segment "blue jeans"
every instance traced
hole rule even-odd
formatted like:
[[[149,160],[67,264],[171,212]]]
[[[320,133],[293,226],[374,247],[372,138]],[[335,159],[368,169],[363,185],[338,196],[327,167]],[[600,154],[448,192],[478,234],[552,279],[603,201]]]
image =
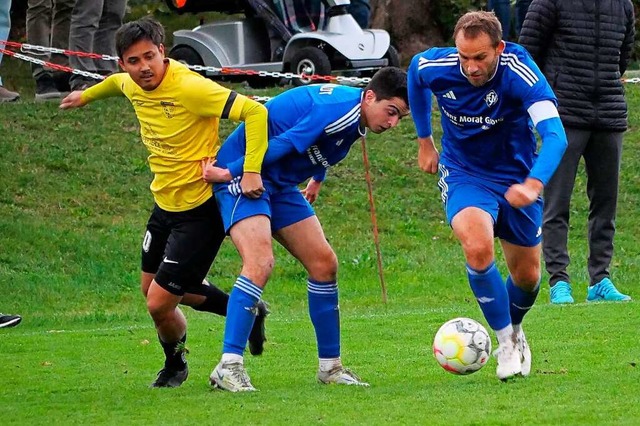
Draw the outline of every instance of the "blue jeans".
[[[489,0],[487,5],[487,9],[493,11],[497,17],[501,24],[502,28],[503,35],[503,39],[507,40],[510,36],[511,24],[511,7],[510,0]]]
[[[0,0],[0,40],[7,41],[9,34],[11,25],[10,20],[10,16],[11,0]],[[0,53],[0,65],[2,61],[3,55],[4,54]],[[2,80],[0,76],[0,86],[2,86]],[[6,46],[2,45],[1,47],[6,49]]]

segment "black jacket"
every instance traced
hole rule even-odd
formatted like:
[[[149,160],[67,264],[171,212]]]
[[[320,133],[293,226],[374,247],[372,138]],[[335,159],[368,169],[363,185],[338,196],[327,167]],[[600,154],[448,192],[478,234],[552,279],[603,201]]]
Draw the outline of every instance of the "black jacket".
[[[592,130],[623,131],[627,129],[627,110],[621,78],[629,63],[635,35],[633,6],[631,0],[533,0],[530,6],[520,34],[519,42],[529,51],[553,88],[559,102],[559,113],[565,126]]]

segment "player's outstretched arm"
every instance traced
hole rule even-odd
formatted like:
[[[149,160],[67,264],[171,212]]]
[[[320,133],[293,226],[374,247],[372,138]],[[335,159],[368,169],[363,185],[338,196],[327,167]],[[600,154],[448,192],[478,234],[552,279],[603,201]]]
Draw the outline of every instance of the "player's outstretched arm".
[[[60,109],[68,109],[82,107],[88,103],[82,99],[82,95],[83,91],[73,91],[68,95],[64,98],[62,100],[60,104]]]
[[[93,101],[110,97],[123,95],[121,88],[122,82],[126,74],[118,73],[110,76],[99,83],[83,91],[73,91],[61,101],[60,108],[63,109],[68,109],[81,107]]]
[[[438,171],[439,155],[432,136],[422,138],[418,138],[418,162],[420,169],[427,173],[434,174]]]

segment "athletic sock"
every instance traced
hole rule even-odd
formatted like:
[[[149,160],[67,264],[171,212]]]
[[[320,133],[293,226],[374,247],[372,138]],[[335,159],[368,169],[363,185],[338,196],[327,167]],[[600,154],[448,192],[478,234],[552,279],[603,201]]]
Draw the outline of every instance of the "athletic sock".
[[[225,322],[225,328],[223,348],[223,354],[234,354],[242,356],[251,330],[255,319],[255,305],[260,300],[262,293],[262,289],[256,285],[249,279],[241,275],[237,279],[231,292],[229,299],[227,310],[227,318]]]
[[[475,270],[468,265],[467,266],[468,277],[471,288],[490,327],[494,330],[501,330],[511,324],[509,305],[509,297],[502,278],[494,261],[485,270],[479,271]]]
[[[193,292],[196,294],[202,295],[206,297],[205,301],[201,304],[192,308],[199,311],[210,312],[222,316],[227,316],[227,307],[229,299],[229,295],[214,285],[210,283],[207,285],[203,283]]]
[[[336,281],[322,282],[308,279],[308,294],[309,312],[312,323],[314,327],[317,341],[318,355],[320,359],[332,359],[339,358],[340,354],[340,323],[338,299],[338,289]]]
[[[515,343],[514,338],[514,327],[510,324],[505,327],[501,329],[495,331],[497,340],[500,345],[505,344],[513,345]]]
[[[185,354],[188,352],[185,347],[187,337],[186,333],[182,338],[175,342],[164,342],[158,334],[159,341],[163,349],[165,356],[165,368],[171,370],[177,371],[178,370],[183,370],[186,366],[186,361]]]
[[[319,370],[324,372],[328,372],[334,370],[334,369],[342,367],[341,358],[339,357],[337,358],[328,358],[330,359],[323,358],[319,358]]]
[[[532,308],[539,292],[540,283],[538,283],[532,292],[528,292],[516,286],[513,282],[511,276],[508,276],[506,285],[510,304],[510,314],[512,323],[515,327],[517,325],[519,326],[527,312]],[[520,328],[518,326],[518,333]]]

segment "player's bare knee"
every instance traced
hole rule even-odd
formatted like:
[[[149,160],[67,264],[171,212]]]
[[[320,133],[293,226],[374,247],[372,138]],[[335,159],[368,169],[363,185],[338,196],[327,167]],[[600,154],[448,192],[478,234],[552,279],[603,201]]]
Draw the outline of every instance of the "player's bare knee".
[[[315,279],[322,281],[333,281],[337,278],[338,264],[337,257],[333,251],[334,250],[329,250],[316,257],[315,256],[313,261],[306,265],[309,275]]]
[[[475,270],[485,270],[494,260],[493,245],[484,243],[481,241],[475,240],[469,240],[463,243],[463,249],[468,265]]]
[[[541,277],[539,267],[538,269],[532,268],[531,270],[525,271],[517,272],[511,275],[511,277],[515,285],[527,291],[533,291],[540,281]]]
[[[176,308],[159,300],[155,300],[147,299],[147,308],[150,315],[153,319],[156,324],[158,324],[167,321],[173,314]]]
[[[271,274],[276,260],[272,254],[267,255],[258,255],[244,263],[242,270],[242,274],[253,281],[256,285],[263,286],[267,281]]]

